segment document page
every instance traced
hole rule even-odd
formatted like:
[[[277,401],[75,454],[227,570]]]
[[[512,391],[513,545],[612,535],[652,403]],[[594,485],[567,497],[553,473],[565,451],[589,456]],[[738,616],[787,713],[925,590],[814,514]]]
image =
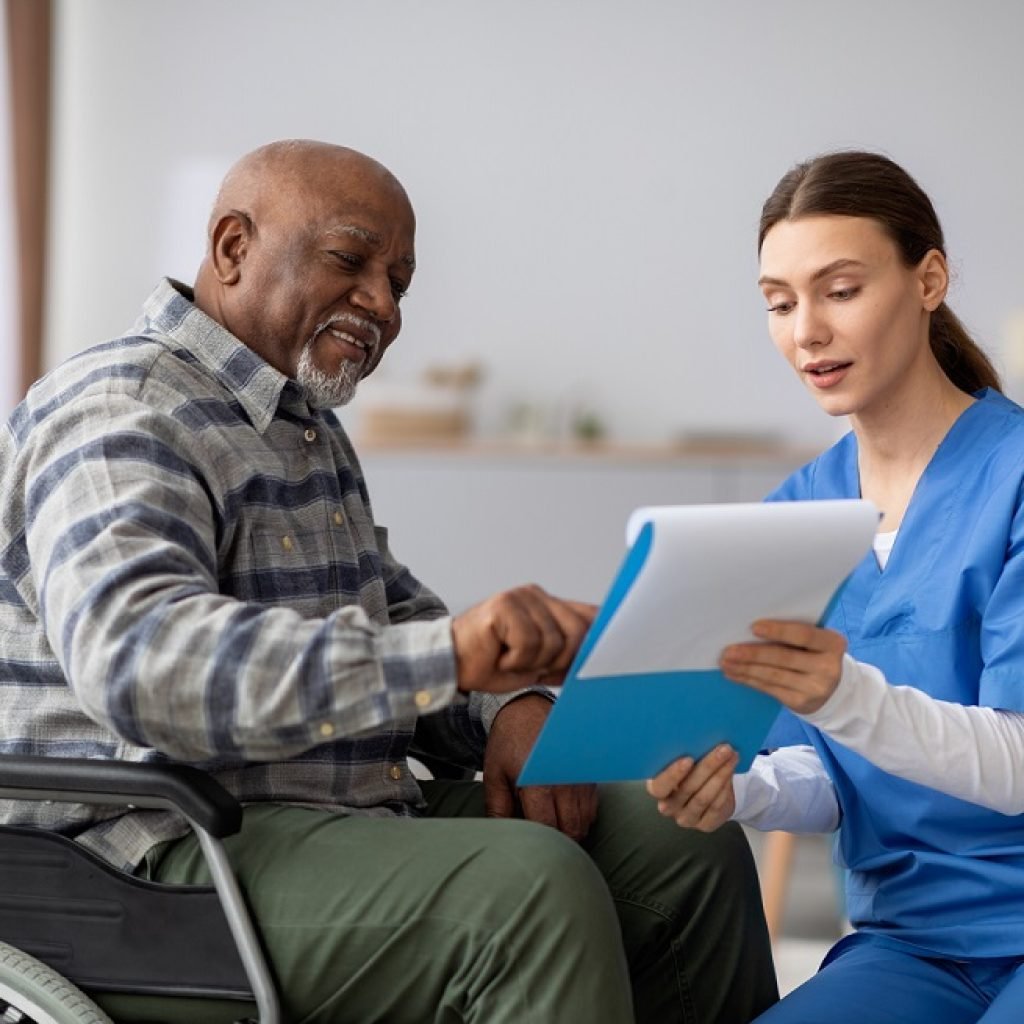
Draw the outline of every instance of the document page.
[[[627,542],[633,546],[650,525],[649,549],[642,566],[576,675],[580,677],[714,668],[725,645],[753,638],[749,626],[760,617],[817,622],[835,590],[865,554],[877,526],[878,512],[869,501],[830,501],[649,507],[635,510],[627,525]]]

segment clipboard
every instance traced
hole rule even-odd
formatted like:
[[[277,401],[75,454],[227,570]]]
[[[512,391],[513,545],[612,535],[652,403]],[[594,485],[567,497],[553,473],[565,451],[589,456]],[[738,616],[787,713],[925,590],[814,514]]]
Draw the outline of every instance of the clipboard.
[[[719,652],[729,643],[756,639],[748,627],[759,617],[823,622],[847,577],[870,550],[880,513],[865,499],[657,507],[637,508],[627,523],[627,552],[518,780],[519,786],[649,779],[680,756],[699,758],[724,741],[740,754],[736,772],[747,771],[782,706],[774,698],[727,679],[717,667]]]

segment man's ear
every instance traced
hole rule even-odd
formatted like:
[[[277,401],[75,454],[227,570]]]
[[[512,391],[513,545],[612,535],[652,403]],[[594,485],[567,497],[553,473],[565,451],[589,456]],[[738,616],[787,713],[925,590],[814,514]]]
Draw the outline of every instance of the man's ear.
[[[223,285],[236,284],[241,277],[241,266],[245,259],[256,227],[248,215],[240,211],[232,210],[219,218],[213,228],[211,236],[210,262],[216,278]]]
[[[945,256],[938,249],[931,249],[922,259],[918,265],[917,271],[921,292],[922,305],[928,312],[934,312],[945,299],[949,284],[949,271]]]

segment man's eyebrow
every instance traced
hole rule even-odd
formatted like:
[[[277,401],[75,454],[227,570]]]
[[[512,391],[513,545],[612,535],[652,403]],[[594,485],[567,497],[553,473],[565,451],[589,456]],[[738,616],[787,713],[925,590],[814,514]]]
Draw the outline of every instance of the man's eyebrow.
[[[335,224],[325,230],[325,234],[330,235],[347,235],[368,243],[374,245],[380,245],[382,240],[380,235],[368,229],[351,224]]]
[[[847,258],[840,258],[815,271],[811,276],[810,280],[814,282],[831,275],[837,271],[853,267],[862,268],[866,265],[858,260]],[[764,274],[758,281],[759,287],[767,284],[788,287],[788,282]]]
[[[342,223],[344,224],[334,224],[325,230],[325,235],[329,236],[336,235],[345,235],[356,238],[369,244],[378,247],[383,244],[382,237],[374,231],[352,224]],[[400,257],[400,261],[411,270],[416,270],[416,260],[410,253]]]

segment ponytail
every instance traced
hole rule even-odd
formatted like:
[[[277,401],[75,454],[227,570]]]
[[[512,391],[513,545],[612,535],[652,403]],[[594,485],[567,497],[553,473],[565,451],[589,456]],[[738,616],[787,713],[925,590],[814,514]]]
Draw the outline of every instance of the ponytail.
[[[929,338],[932,351],[942,370],[955,386],[971,395],[984,387],[1002,391],[999,376],[992,363],[983,351],[973,340],[962,323],[944,301],[931,315]]]

